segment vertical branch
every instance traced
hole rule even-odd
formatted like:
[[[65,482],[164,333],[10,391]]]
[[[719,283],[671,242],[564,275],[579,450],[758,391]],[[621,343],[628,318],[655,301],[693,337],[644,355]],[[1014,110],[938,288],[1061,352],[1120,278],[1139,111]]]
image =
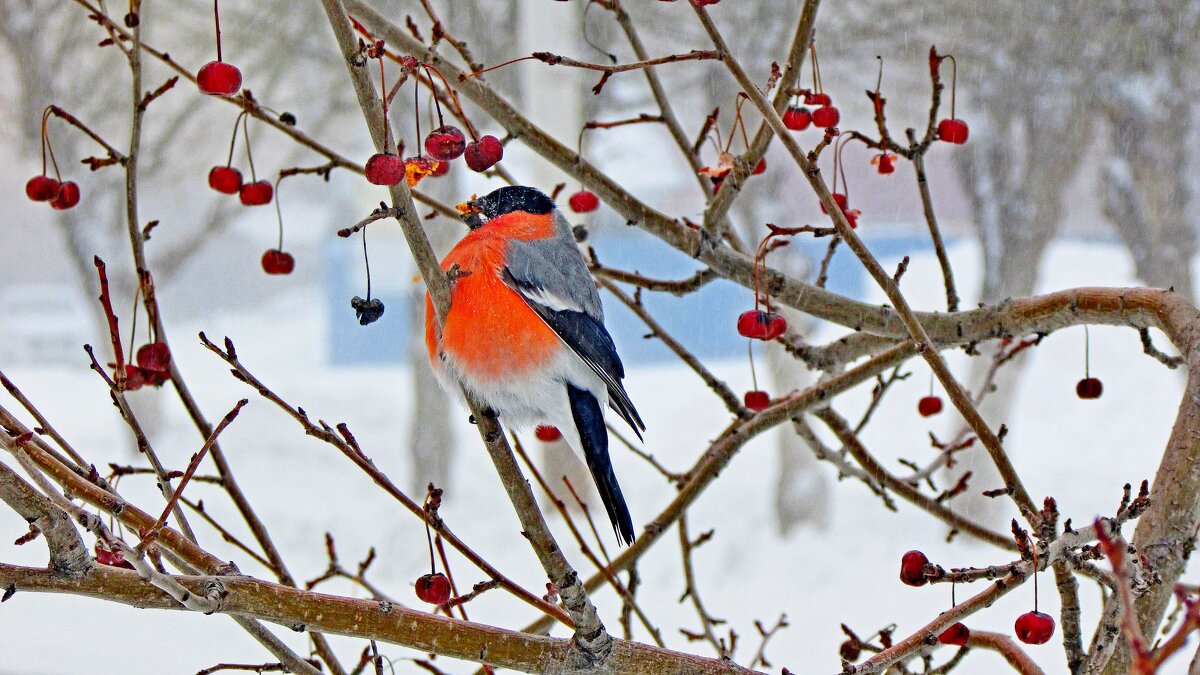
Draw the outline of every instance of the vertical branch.
[[[912,157],[912,161],[916,174],[917,184],[921,199],[924,216],[928,226],[935,251],[943,276],[947,300],[947,311],[954,312],[958,311],[959,299],[956,288],[952,268],[945,247],[935,213],[925,168],[924,152],[915,152]],[[912,129],[908,130],[910,143],[916,143]]]
[[[591,667],[605,662],[611,652],[613,643],[576,573],[566,559],[547,525],[529,484],[518,466],[494,412],[484,407],[464,392],[481,437],[520,521],[525,535],[575,624],[575,638],[569,660],[576,667]],[[441,268],[418,218],[406,183],[402,181],[390,189],[393,206],[402,212],[400,220],[413,257],[429,290],[440,328],[450,302],[448,280]],[[358,51],[342,0],[321,0],[335,38],[347,66],[354,89],[377,150],[382,151],[386,135],[383,127],[381,102],[365,69],[356,65]]]

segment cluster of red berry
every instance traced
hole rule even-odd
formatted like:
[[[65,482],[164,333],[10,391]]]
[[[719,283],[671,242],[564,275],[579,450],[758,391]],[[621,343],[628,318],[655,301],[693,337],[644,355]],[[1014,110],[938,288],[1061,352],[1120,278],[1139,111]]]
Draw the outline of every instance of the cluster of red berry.
[[[1037,610],[1021,614],[1015,621],[1014,630],[1018,639],[1024,643],[1038,645],[1046,643],[1054,634],[1055,620],[1050,616]],[[912,550],[905,553],[901,558],[900,579],[904,584],[915,587],[925,586],[928,582],[927,573],[940,573],[941,568],[935,565],[931,565],[926,555],[918,550]],[[970,630],[960,622],[952,625],[938,636],[938,641],[943,644],[962,646],[969,642]],[[1036,584],[1035,586],[1035,607],[1036,605]]]
[[[79,187],[74,181],[62,181],[43,174],[32,178],[26,183],[25,191],[28,198],[36,202],[48,202],[51,207],[57,210],[64,210],[72,208],[79,203],[81,195]]]
[[[81,196],[80,188],[75,182],[62,180],[47,130],[47,124],[54,106],[47,106],[43,113],[41,128],[42,154],[42,173],[28,180],[25,187],[26,196],[34,202],[47,202],[55,210],[65,210],[73,208],[79,203]],[[47,175],[47,151],[56,176],[52,178]]]
[[[212,167],[208,175],[208,186],[219,193],[230,195],[237,194],[241,203],[245,206],[265,205],[273,201],[274,191],[271,181],[257,179],[252,156],[250,138],[248,130],[248,114],[243,111],[236,117],[226,165]],[[242,173],[236,168],[232,167],[232,158],[238,134],[239,124],[244,138],[251,175],[251,181],[244,183]]]

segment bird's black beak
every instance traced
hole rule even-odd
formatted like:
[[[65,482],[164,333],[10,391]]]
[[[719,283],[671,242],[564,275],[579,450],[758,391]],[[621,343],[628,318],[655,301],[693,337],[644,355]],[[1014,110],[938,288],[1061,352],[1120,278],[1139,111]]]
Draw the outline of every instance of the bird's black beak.
[[[473,199],[456,205],[456,210],[461,214],[460,219],[472,230],[477,229],[483,225],[482,210],[473,197]]]

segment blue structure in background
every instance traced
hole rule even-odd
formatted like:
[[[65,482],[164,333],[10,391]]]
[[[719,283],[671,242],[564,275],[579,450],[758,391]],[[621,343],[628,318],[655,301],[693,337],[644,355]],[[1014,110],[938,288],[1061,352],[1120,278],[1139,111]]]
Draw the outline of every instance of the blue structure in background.
[[[325,248],[326,297],[330,308],[328,361],[334,365],[348,366],[402,362],[412,339],[423,340],[423,335],[409,334],[409,301],[402,293],[379,294],[388,309],[378,322],[365,327],[359,325],[349,304],[351,296],[364,294],[359,254],[355,248],[335,246]],[[684,298],[658,293],[643,293],[643,300],[663,326],[700,358],[728,358],[744,353],[745,341],[735,330],[737,315],[754,305],[751,291],[724,280],[717,280]],[[617,233],[603,232],[592,239],[603,264],[661,279],[684,279],[702,267],[698,262],[633,227]],[[606,313],[606,322],[627,364],[664,362],[674,357],[660,341],[643,339],[647,331],[638,318],[615,299],[603,293]],[[832,291],[854,298],[862,298],[867,280],[865,272],[844,245],[839,248],[831,264],[827,287]],[[870,237],[867,242],[880,258],[900,257],[932,248],[927,236],[912,235],[897,237]],[[815,268],[827,248],[827,240],[799,239],[771,259],[779,264],[788,249],[803,251]]]

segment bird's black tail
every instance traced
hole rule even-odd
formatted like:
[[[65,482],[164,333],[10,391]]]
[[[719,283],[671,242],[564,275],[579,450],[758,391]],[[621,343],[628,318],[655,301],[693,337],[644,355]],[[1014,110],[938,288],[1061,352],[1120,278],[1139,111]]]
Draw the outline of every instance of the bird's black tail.
[[[597,400],[590,392],[567,384],[568,394],[574,422],[579,434],[587,463],[617,536],[626,545],[632,544],[635,538],[632,520],[613,469],[608,449],[608,437],[602,409]]]

